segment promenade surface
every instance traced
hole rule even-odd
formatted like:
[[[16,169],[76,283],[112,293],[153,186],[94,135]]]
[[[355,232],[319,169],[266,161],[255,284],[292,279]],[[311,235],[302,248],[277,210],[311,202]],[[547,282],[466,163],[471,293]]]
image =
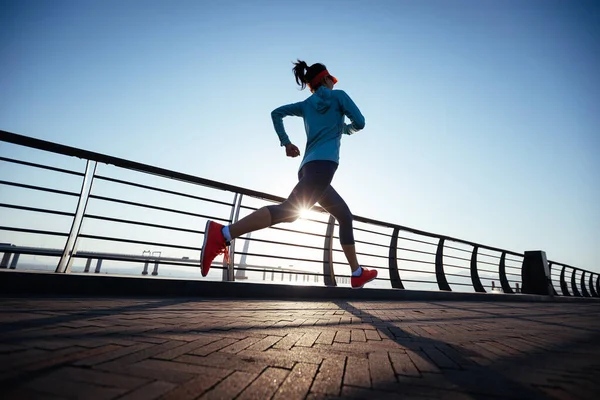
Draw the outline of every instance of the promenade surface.
[[[39,297],[35,298],[2,297],[0,304],[0,399],[11,399],[287,399],[347,398],[352,399],[475,399],[512,398],[535,399],[597,399],[600,392],[600,303],[557,303],[429,301],[301,301],[132,298]]]

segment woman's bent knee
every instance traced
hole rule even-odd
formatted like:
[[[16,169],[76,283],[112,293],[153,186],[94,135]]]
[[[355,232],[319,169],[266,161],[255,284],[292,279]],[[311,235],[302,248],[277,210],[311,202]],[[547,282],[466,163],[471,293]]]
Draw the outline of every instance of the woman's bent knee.
[[[277,205],[267,206],[271,214],[271,221],[272,225],[280,223],[290,223],[296,221],[299,217],[300,213],[293,208],[285,205],[285,203],[281,203],[283,204]]]

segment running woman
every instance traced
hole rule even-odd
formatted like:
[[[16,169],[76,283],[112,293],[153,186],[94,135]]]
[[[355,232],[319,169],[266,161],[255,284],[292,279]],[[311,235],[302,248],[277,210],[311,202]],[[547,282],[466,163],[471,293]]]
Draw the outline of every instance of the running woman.
[[[297,60],[293,69],[296,82],[303,90],[307,85],[313,94],[302,102],[285,105],[274,110],[271,114],[275,130],[288,157],[299,157],[300,151],[290,140],[284,129],[283,118],[287,116],[303,117],[307,138],[305,154],[300,166],[298,175],[299,181],[287,199],[282,204],[263,207],[231,225],[224,226],[211,220],[207,221],[200,261],[203,276],[207,275],[215,257],[222,253],[228,261],[228,247],[230,241],[247,233],[263,229],[284,222],[293,222],[298,218],[302,210],[310,208],[317,203],[338,220],[341,245],[352,271],[351,284],[352,288],[360,288],[377,277],[377,271],[361,267],[357,260],[353,230],[353,215],[345,202],[332,186],[331,182],[338,167],[341,138],[343,134],[352,135],[365,127],[365,119],[351,98],[343,90],[332,90],[338,79],[331,75],[323,64],[317,63],[309,66],[303,61]],[[350,124],[345,123],[344,116],[348,117]]]

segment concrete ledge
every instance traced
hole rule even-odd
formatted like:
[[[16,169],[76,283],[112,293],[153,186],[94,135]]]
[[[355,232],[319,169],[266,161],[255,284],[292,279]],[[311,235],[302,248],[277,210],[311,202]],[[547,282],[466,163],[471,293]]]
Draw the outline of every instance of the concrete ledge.
[[[598,298],[585,298],[515,294],[474,293],[388,289],[373,289],[365,288],[358,290],[342,287],[301,286],[239,282],[221,282],[160,278],[133,277],[109,275],[65,274],[0,270],[0,295],[28,295],[123,296],[184,297],[270,299],[308,299],[312,300],[323,299],[389,300],[430,301],[442,300],[465,301],[541,302],[600,302]]]

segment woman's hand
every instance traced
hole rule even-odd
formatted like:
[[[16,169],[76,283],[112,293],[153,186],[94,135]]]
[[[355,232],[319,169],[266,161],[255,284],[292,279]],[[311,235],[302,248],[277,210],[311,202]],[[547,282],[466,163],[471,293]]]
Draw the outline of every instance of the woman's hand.
[[[285,146],[286,150],[286,155],[289,157],[296,157],[300,155],[300,151],[299,151],[298,147],[293,144],[290,143]]]

